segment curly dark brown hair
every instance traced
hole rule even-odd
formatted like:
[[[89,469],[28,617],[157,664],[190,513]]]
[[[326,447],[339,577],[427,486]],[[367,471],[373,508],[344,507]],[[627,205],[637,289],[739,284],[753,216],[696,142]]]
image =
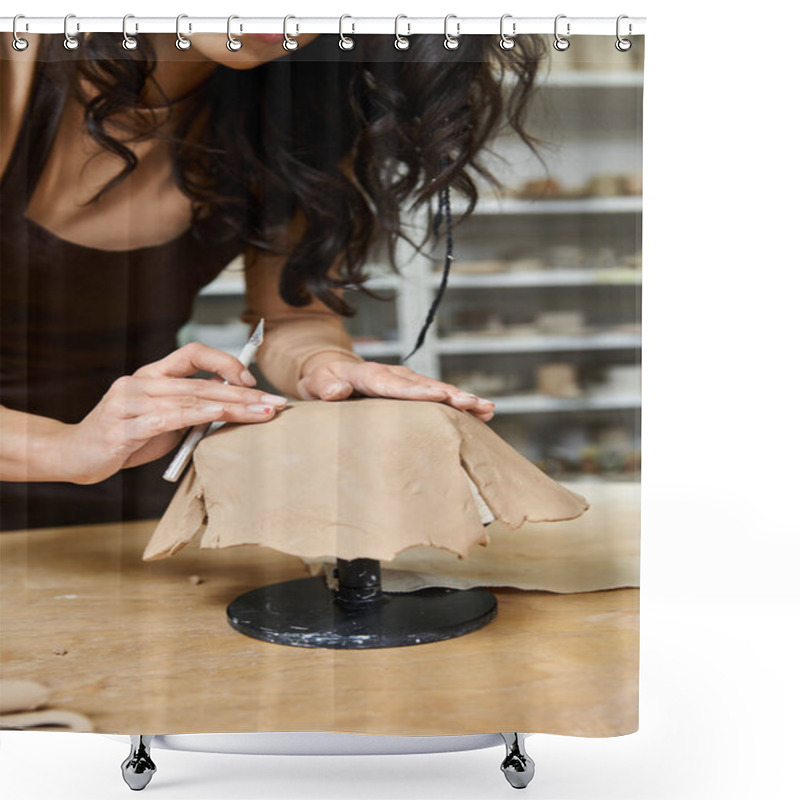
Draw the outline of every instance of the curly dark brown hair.
[[[445,185],[469,201],[458,223],[471,214],[479,197],[473,173],[499,188],[499,182],[481,162],[480,155],[499,131],[510,126],[538,159],[539,140],[526,129],[526,118],[547,49],[542,37],[520,34],[513,49],[501,50],[494,35],[463,36],[459,49],[447,51],[438,35],[415,35],[410,50],[397,52],[392,35],[360,35],[353,51],[341,51],[337,35],[320,35],[300,50],[251,69],[238,70],[219,65],[201,85],[180,100],[183,110],[171,138],[174,181],[193,202],[193,221],[203,235],[219,239],[238,235],[247,246],[288,257],[279,288],[283,301],[300,307],[311,302],[310,291],[340,315],[351,316],[356,312],[330,289],[346,285],[376,296],[361,284],[369,277],[362,270],[373,245],[384,243],[392,269],[397,272],[395,248],[401,238],[420,250],[430,238],[432,214],[423,241],[414,243],[403,229],[404,213],[427,205]],[[136,155],[109,131],[109,117],[125,109],[139,110],[141,121],[148,118],[141,96],[156,66],[155,50],[144,34],[136,51],[123,51],[116,34],[94,34],[84,38],[76,54],[64,53],[57,57],[76,66],[61,72],[71,91],[77,91],[76,73],[90,82],[98,94],[83,98],[87,131],[103,147],[123,161],[121,172],[97,193],[90,203],[128,176],[138,164]],[[307,222],[302,236],[288,251],[283,240],[288,223],[299,211]],[[156,120],[138,130],[137,136],[160,135]],[[347,155],[353,171],[349,175],[339,166]],[[327,274],[339,258],[339,279]]]

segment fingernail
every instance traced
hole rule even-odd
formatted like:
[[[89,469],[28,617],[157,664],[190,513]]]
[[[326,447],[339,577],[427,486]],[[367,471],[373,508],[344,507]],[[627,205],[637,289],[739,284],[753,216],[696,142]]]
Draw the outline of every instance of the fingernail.
[[[287,400],[285,397],[277,396],[269,396],[265,395],[261,397],[261,402],[265,404],[270,404],[281,405],[286,404]]]
[[[271,412],[274,409],[270,406],[264,405],[248,405],[246,410],[256,413],[262,413],[266,414]]]
[[[224,405],[216,403],[207,404],[202,407],[202,412],[211,414],[214,413],[218,413],[224,409]]]
[[[460,392],[455,394],[455,399],[462,401],[466,401],[478,398],[476,396],[465,392]]]
[[[249,386],[253,386],[257,383],[257,379],[252,374],[249,370],[246,369],[241,372],[240,377],[241,381]]]
[[[347,388],[347,384],[341,383],[335,383],[335,384],[328,386],[325,392],[325,396],[330,396],[339,393],[343,391]]]

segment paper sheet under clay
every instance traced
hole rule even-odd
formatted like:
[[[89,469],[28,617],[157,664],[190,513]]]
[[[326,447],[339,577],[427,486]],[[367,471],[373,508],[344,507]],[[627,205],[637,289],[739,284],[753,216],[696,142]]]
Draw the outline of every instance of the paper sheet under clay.
[[[443,403],[376,398],[356,398],[340,402],[308,401],[289,405],[270,422],[252,425],[226,425],[200,442],[192,464],[146,548],[142,558],[152,560],[173,555],[201,532],[200,546],[208,549],[253,543],[302,557],[389,560],[411,547],[425,546],[445,550],[465,559],[476,544],[487,546],[491,542],[467,478],[471,479],[497,523],[514,530],[526,523],[575,519],[589,507],[584,497],[558,484],[515,450],[483,422],[468,413]]]
[[[391,561],[381,563],[382,589],[388,592],[408,592],[434,586],[465,589],[477,586],[504,587],[562,593],[596,591],[626,587],[638,587],[640,578],[640,487],[638,483],[592,480],[584,483],[567,484],[568,488],[585,491],[592,507],[578,519],[553,523],[526,523],[518,530],[510,531],[500,524],[492,523],[487,530],[491,540],[491,546],[472,550],[468,559],[459,560],[453,553],[429,548],[412,548],[401,553]],[[311,575],[325,574],[329,587],[335,589],[335,559],[304,559]]]

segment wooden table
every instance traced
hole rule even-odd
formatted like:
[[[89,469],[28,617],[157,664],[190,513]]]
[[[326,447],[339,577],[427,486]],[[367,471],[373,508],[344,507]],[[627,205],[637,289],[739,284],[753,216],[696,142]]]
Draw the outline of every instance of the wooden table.
[[[0,679],[33,679],[53,689],[52,706],[81,712],[91,718],[98,732],[157,734],[269,731],[329,731],[386,735],[454,735],[504,731],[537,732],[601,737],[632,733],[638,728],[638,589],[568,594],[495,589],[499,613],[493,622],[476,632],[444,642],[396,648],[350,651],[291,647],[257,641],[234,631],[227,622],[226,605],[241,593],[262,585],[309,576],[301,560],[266,548],[242,547],[202,551],[192,544],[168,560],[144,563],[140,556],[156,522],[151,521],[0,534],[1,659]]]

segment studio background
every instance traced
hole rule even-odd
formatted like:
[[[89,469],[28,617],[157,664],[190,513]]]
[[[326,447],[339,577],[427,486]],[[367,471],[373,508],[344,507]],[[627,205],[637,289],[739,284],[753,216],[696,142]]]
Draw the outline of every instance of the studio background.
[[[791,48],[774,46],[767,33],[773,25],[797,31],[799,14],[782,10],[780,20],[718,3],[705,4],[700,15],[686,1],[659,7],[574,2],[566,11],[575,16],[642,15],[648,17],[644,133],[644,294],[642,595],[640,732],[624,739],[594,740],[533,736],[527,746],[537,765],[537,778],[527,791],[539,798],[622,798],[793,797],[797,787],[789,755],[795,750],[798,689],[792,671],[800,599],[794,578],[798,525],[791,508],[797,480],[794,371],[797,244],[793,240],[793,195],[797,171],[787,79],[792,73]],[[147,790],[166,798],[347,797],[501,797],[511,791],[494,773],[499,749],[442,755],[334,758],[215,756],[160,752],[161,779]],[[0,787],[11,798],[108,798],[128,791],[119,781],[120,745],[102,736],[3,732],[0,736]],[[554,16],[565,8],[510,5],[501,10],[465,0],[455,6],[435,2],[397,6],[362,2],[332,10],[328,4],[306,2],[286,14],[405,14],[484,16],[504,14]],[[30,13],[61,16],[65,13],[178,15],[187,8],[143,2],[127,9],[107,0],[72,9],[44,0]],[[253,3],[219,11],[218,3],[195,3],[192,14],[261,13]],[[62,778],[75,770],[84,776],[80,785]]]

